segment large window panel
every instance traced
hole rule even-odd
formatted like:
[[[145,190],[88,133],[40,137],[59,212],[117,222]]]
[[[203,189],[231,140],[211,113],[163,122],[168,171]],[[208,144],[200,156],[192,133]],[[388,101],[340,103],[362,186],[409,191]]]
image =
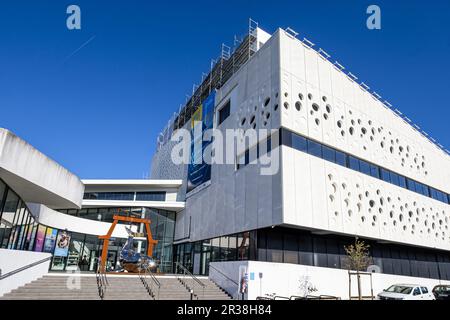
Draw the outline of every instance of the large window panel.
[[[313,241],[314,261],[314,265],[320,267],[327,267],[328,265],[327,256],[326,243],[325,239],[317,237],[313,237]]]
[[[328,160],[326,161],[334,162],[336,161],[335,154],[335,150],[326,146],[323,146],[322,149],[323,159]]]
[[[349,167],[354,170],[359,171],[360,169],[359,164],[359,160],[356,158],[352,156],[349,156]]]
[[[308,149],[308,153],[315,156],[320,157],[322,157],[322,149],[321,144],[318,143],[314,141],[310,140],[308,140],[307,145]]]
[[[307,141],[305,138],[294,134],[292,137],[292,147],[297,150],[304,152],[307,152]]]
[[[312,239],[310,234],[300,234],[299,237],[299,263],[305,265],[314,265],[314,260],[312,244]]]
[[[274,262],[283,262],[283,249],[282,245],[283,243],[282,234],[278,232],[274,231],[275,232],[269,232],[267,235],[267,261]]]
[[[299,257],[299,252],[297,236],[295,234],[291,234],[287,233],[288,234],[284,234],[284,261],[285,263],[289,263],[298,264],[299,262],[298,255]]]

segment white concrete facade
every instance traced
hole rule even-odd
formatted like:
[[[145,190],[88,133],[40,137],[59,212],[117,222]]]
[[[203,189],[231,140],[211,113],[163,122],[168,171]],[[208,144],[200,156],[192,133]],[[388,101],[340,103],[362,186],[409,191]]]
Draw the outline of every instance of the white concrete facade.
[[[19,194],[24,201],[29,202],[44,203],[48,206],[54,208],[80,208],[84,186],[80,179],[75,175],[60,165],[8,130],[0,127],[0,177],[12,188]]]
[[[345,300],[349,300],[349,284],[351,285],[352,298],[358,295],[357,281],[354,275],[349,283],[348,270],[317,267],[283,263],[274,263],[254,261],[233,261],[229,262],[213,262],[212,266],[223,273],[226,277],[211,268],[209,277],[234,297],[240,297],[237,286],[234,282],[239,283],[239,266],[245,267],[248,277],[248,292],[244,295],[245,299],[254,300],[259,296],[263,296],[275,294],[284,297],[312,295],[330,295]],[[449,285],[450,281],[403,276],[378,273],[372,273],[372,287],[369,276],[361,276],[361,282],[362,296],[371,297],[373,289],[373,297],[394,284],[415,284],[427,287],[430,293],[434,286],[441,284]],[[318,290],[310,293],[304,289],[309,286]],[[261,272],[263,278],[259,277]]]
[[[194,241],[277,225],[284,225],[412,245],[450,250],[450,206],[447,204],[293,149],[282,145],[280,171],[272,176],[260,176],[260,164],[247,166],[239,170],[233,165],[212,165],[210,185],[186,199],[186,209],[178,214],[175,239]],[[231,100],[230,115],[217,129],[287,129],[447,193],[450,193],[450,157],[351,78],[317,52],[279,28],[249,60],[216,94],[216,113],[226,101]],[[154,159],[153,165],[161,168],[161,154],[169,155],[169,150],[160,150]],[[175,177],[186,180],[187,171],[185,166]]]

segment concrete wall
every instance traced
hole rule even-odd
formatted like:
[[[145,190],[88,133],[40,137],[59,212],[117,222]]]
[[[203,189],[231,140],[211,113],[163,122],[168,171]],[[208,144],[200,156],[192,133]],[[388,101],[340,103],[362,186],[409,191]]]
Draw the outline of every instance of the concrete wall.
[[[280,32],[281,104],[288,103],[289,107],[281,109],[281,125],[292,130],[357,156],[423,183],[430,185],[450,194],[450,156],[439,149],[408,123],[394,113],[337,67],[297,39],[291,37],[284,32]],[[300,111],[295,107],[296,103],[301,103]],[[313,103],[319,107],[317,111],[312,108]]]
[[[311,295],[330,295],[339,297],[342,299],[349,299],[349,278],[347,270],[307,266],[284,263],[276,263],[249,261],[243,261],[241,262],[216,262],[211,264],[234,280],[238,281],[240,265],[246,266],[249,277],[247,299],[252,300],[259,296],[263,296],[267,294],[274,294],[289,297],[293,295],[305,296],[305,287],[312,286],[318,290]],[[373,273],[372,278],[373,292],[375,296],[383,290],[394,284],[418,284],[427,287],[430,291],[435,285],[442,284],[450,284],[450,281],[442,281],[434,279],[401,276],[378,273]],[[219,285],[224,285],[226,289],[231,289],[230,294],[235,295],[234,287],[227,285],[225,279],[216,273],[211,273],[209,277]],[[371,296],[370,285],[370,276],[362,276],[361,281],[362,295]],[[352,278],[352,296],[357,295],[357,291],[356,278]],[[251,272],[254,276],[254,280],[251,280]],[[259,273],[262,273],[262,279],[259,278]]]
[[[176,233],[176,239],[188,238],[193,241],[275,225],[282,222],[281,211],[281,176],[280,171],[273,175],[265,176],[260,174],[260,164],[250,165],[240,170],[235,171],[235,164],[213,164],[211,171],[211,184],[201,191],[190,196],[186,200],[186,208],[183,213],[177,216]],[[216,127],[223,132],[227,129],[240,129],[245,130],[255,125],[257,129],[267,129],[279,127],[280,117],[270,111],[271,102],[266,107],[265,102],[267,98],[275,96],[279,86],[279,42],[277,33],[265,43],[243,67],[217,92],[215,101],[216,111],[215,119]],[[231,103],[230,115],[221,125],[217,126],[217,112],[229,99]],[[240,125],[245,117],[245,125]],[[265,136],[259,136],[260,141]],[[253,116],[255,120],[251,123]]]
[[[111,223],[97,221],[81,218],[67,214],[61,213],[39,204],[27,203],[28,206],[33,215],[37,216],[40,223],[49,227],[85,234],[94,235],[106,235],[111,225]],[[113,237],[122,238],[127,238],[128,234],[125,228],[128,225],[121,224],[117,224],[112,235]],[[132,231],[133,229],[137,226],[132,226]]]
[[[57,208],[77,208],[81,207],[84,186],[78,177],[51,159],[46,156],[29,144],[6,129],[0,128],[0,177],[27,202],[43,203],[50,207]]]
[[[416,180],[446,192],[450,192],[450,157],[439,149],[386,107],[330,62],[298,40],[280,31],[281,99],[278,103],[289,106],[281,108],[281,126]],[[298,226],[403,243],[450,250],[450,206],[444,203],[383,181],[283,146],[282,157],[283,219],[284,223]],[[318,107],[317,111],[313,108],[314,104]]]
[[[7,273],[29,264],[42,260],[51,256],[51,254],[47,253],[23,251],[0,249],[0,268],[3,276]],[[0,281],[0,296],[5,294],[16,288],[39,278],[48,273],[50,260],[18,273]]]

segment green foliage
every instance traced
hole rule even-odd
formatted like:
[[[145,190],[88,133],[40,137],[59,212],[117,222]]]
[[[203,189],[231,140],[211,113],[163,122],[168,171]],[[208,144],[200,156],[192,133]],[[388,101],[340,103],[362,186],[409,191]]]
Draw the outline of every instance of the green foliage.
[[[370,246],[363,241],[361,241],[356,238],[355,243],[347,246],[344,246],[347,256],[346,262],[347,266],[346,266],[349,270],[362,271],[366,271],[368,266],[372,263],[372,258],[370,257],[369,250]]]

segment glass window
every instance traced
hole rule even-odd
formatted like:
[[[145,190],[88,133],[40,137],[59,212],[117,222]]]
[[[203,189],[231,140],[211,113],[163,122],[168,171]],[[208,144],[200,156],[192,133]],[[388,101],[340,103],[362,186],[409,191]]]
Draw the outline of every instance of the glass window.
[[[136,192],[136,201],[165,201],[166,196],[166,192]]]
[[[266,238],[266,234],[265,230],[261,230],[263,229],[257,231],[257,244],[258,248],[257,252],[258,260],[261,261],[267,261],[267,252],[266,247],[267,243]]]
[[[403,188],[406,188],[407,187],[406,182],[406,178],[403,176],[399,176],[399,186]]]
[[[310,235],[308,234],[303,234],[303,233],[299,235],[299,263],[305,265],[312,265],[314,264],[312,247],[312,240]]]
[[[365,174],[370,175],[371,171],[370,172],[370,167],[369,163],[366,162],[362,160],[360,160],[360,172],[364,173]]]
[[[395,172],[390,172],[390,175],[391,183],[397,185],[398,187],[399,183],[399,178],[398,174],[394,173]]]
[[[324,159],[331,162],[335,162],[335,150],[326,146],[322,146],[323,159]]]
[[[379,167],[375,165],[371,164],[373,165],[370,165],[370,174],[371,176],[376,178],[378,179],[380,178],[379,173]]]
[[[34,251],[39,252],[41,252],[43,248],[44,244],[45,237],[46,227],[40,224],[37,230],[35,243],[34,250]]]
[[[218,119],[218,125],[220,125],[223,121],[229,117],[230,113],[230,106],[231,104],[229,99],[221,109],[220,108]]]
[[[342,152],[338,151],[336,151],[335,154],[336,159],[336,163],[345,167],[347,166],[346,158],[346,154]]]
[[[56,229],[51,228],[47,228],[45,238],[43,252],[53,253],[54,248],[56,240],[58,230]]]
[[[307,142],[305,138],[301,136],[293,134],[292,139],[292,147],[297,150],[305,152],[307,152]]]
[[[390,183],[390,172],[387,170],[383,168],[381,168],[381,176],[382,180],[383,180]]]
[[[272,262],[283,262],[282,238],[282,234],[276,231],[272,230],[268,232],[267,237],[267,261]]]
[[[307,147],[308,145],[308,153],[315,156],[320,157],[322,157],[322,148],[320,144],[311,140],[308,140]]]
[[[292,146],[292,136],[295,136],[295,134],[291,133],[291,132],[284,129],[281,129],[280,132],[281,138],[280,136],[281,141],[281,145],[288,146]]]
[[[6,186],[0,179],[0,211],[3,206],[3,201],[5,194],[6,190]],[[1,210],[0,212],[0,218],[1,216]]]
[[[315,266],[323,267],[327,267],[328,265],[327,253],[326,248],[326,240],[320,237],[314,237],[313,240],[314,261]]]
[[[99,193],[94,192],[92,193],[85,193],[84,195],[84,199],[93,200],[113,200],[126,201],[130,201],[134,200],[134,192],[97,192]]]
[[[9,240],[11,236],[13,226],[15,225],[16,215],[17,208],[19,204],[19,197],[10,189],[9,189],[4,205],[3,211],[1,219],[0,227],[3,233],[1,241],[1,248],[7,248]]]
[[[285,263],[289,263],[298,264],[299,261],[298,256],[298,245],[297,236],[294,234],[284,234],[284,251],[283,249],[284,257],[283,262]]]
[[[413,294],[414,296],[419,295],[421,295],[421,291],[420,291],[419,287],[415,287],[417,288],[414,288]]]
[[[425,287],[421,287],[421,290],[423,294],[427,294],[428,293],[428,289]]]
[[[407,185],[409,190],[415,192],[416,192],[416,182],[414,180],[408,179],[407,180]]]
[[[248,232],[244,232],[246,233],[238,234],[237,239],[237,246],[238,260],[247,260],[249,257],[249,248],[250,238],[249,240],[250,233]]]
[[[360,169],[359,164],[359,160],[356,158],[352,156],[349,156],[349,167],[354,170],[359,171]]]

